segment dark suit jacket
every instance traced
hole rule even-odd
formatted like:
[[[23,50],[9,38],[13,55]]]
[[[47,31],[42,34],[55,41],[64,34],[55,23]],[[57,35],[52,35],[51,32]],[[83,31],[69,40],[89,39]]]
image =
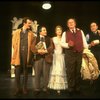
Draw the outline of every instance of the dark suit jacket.
[[[39,60],[40,58],[44,58],[46,62],[51,63],[52,63],[53,57],[54,46],[53,42],[51,38],[47,36],[45,37],[45,41],[48,53],[43,55],[38,54],[37,49],[35,46],[36,46],[36,45],[40,40],[40,36],[37,36],[34,40],[31,46],[31,52],[32,50],[33,54],[37,55],[36,56],[34,60]]]

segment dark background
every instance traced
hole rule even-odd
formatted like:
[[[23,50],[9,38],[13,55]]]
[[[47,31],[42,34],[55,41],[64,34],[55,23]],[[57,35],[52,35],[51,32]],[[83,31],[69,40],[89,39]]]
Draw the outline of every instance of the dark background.
[[[52,37],[53,35],[54,37],[54,30],[55,26],[59,24],[62,25],[64,32],[66,29],[66,20],[71,17],[75,17],[77,22],[77,27],[78,27],[83,30],[86,35],[89,31],[89,26],[92,21],[95,21],[100,24],[100,2],[98,1],[51,1],[52,7],[50,10],[43,10],[42,7],[42,1],[12,1],[6,2],[8,1],[2,2],[4,1],[0,2],[0,71],[8,71],[10,68],[11,43],[11,33],[12,25],[11,21],[14,16],[18,18],[21,18],[26,16],[31,17],[34,21],[35,19],[38,21],[39,25],[44,25],[46,26],[48,31],[48,35]]]

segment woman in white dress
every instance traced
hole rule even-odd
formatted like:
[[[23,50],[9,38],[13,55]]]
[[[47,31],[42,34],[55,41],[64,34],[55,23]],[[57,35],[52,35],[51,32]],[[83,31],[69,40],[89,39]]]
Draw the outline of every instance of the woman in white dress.
[[[61,46],[61,39],[62,31],[62,27],[58,25],[57,27],[56,25],[55,31],[56,35],[57,36],[53,37],[53,42],[55,47],[53,57],[53,63],[50,70],[50,77],[49,81],[48,88],[52,89],[57,90],[58,93],[60,93],[60,90],[64,90],[68,88],[67,79],[66,73],[65,62],[64,56],[63,49]]]

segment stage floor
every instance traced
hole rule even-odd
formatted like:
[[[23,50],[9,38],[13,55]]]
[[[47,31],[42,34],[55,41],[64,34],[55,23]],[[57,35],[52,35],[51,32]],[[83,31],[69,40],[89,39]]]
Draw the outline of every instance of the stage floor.
[[[34,75],[33,77],[30,73],[29,75],[28,84],[29,93],[26,95],[20,94],[22,95],[16,96],[14,96],[14,88],[15,90],[14,86],[15,78],[11,78],[9,73],[7,72],[1,72],[0,75],[0,98],[2,98],[11,99],[9,98],[13,99],[11,98],[18,99],[16,98],[25,99],[60,99],[75,98],[100,98],[100,87],[97,87],[97,85],[95,90],[95,87],[92,85],[91,85],[89,81],[83,81],[82,79],[82,94],[78,95],[69,96],[67,90],[61,91],[61,92],[60,96],[58,93],[57,95],[57,92],[53,90],[49,90],[49,94],[44,94],[42,91],[38,96],[34,95]]]

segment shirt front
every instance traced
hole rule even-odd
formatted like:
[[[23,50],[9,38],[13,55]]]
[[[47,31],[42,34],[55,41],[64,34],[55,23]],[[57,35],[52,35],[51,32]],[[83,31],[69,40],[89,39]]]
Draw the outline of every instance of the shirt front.
[[[45,41],[45,36],[40,35],[40,41],[43,42],[44,48],[45,49],[47,49]]]

